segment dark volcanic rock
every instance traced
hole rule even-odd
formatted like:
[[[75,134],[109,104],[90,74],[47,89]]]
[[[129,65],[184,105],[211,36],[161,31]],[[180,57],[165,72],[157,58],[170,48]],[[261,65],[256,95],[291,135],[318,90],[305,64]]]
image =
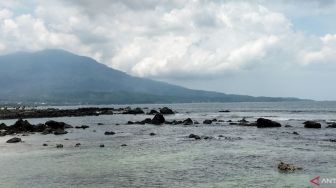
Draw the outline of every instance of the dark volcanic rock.
[[[313,121],[307,121],[303,123],[305,128],[321,128],[321,124]]]
[[[123,114],[144,114],[144,111],[140,108],[138,107],[134,109],[127,108],[126,111],[123,112]]]
[[[333,124],[328,125],[326,128],[336,128],[336,123],[331,123]]]
[[[302,170],[302,168],[300,167],[295,166],[291,164],[283,163],[285,162],[280,162],[278,165],[278,170],[282,172],[292,172],[298,170]]]
[[[261,118],[260,117],[257,121],[257,127],[260,128],[268,128],[277,127],[281,127],[281,124],[277,122],[267,119]]]
[[[298,135],[299,135],[299,133],[295,131],[291,134]]]
[[[79,129],[85,129],[90,127],[86,125],[81,125],[83,126],[77,126],[74,128]]]
[[[3,123],[1,123],[0,126],[0,130],[6,130],[7,129],[7,125]]]
[[[6,143],[17,143],[22,141],[21,138],[13,137],[15,138],[12,138],[6,141]]]
[[[68,124],[65,124],[64,127],[66,129],[72,128],[74,127]]]
[[[209,119],[205,120],[204,119],[203,124],[212,124],[212,120],[207,120]]]
[[[153,121],[149,118],[145,118],[147,119],[141,121],[141,124],[151,124],[152,122]]]
[[[187,137],[189,138],[193,138],[197,140],[201,139],[201,137],[197,135],[193,134],[191,134]]]
[[[48,121],[44,124],[48,126],[47,127],[55,130],[60,129],[64,130],[65,126],[65,123],[63,122],[59,122],[51,120]]]
[[[163,115],[159,113],[160,114],[156,114],[151,121],[152,124],[157,125],[163,124],[165,121],[165,119]]]
[[[159,113],[159,112],[153,109],[147,114],[150,115],[154,115]]]
[[[112,131],[108,132],[110,131],[107,131],[103,134],[106,135],[112,135],[116,134],[116,133]]]
[[[55,136],[56,135],[61,135],[69,133],[68,132],[61,129],[58,129],[54,131]]]
[[[12,131],[16,133],[23,132],[34,132],[35,130],[33,125],[32,125],[26,120],[24,120],[20,119],[16,121],[12,126],[8,127],[7,128],[7,129]]]
[[[229,113],[231,111],[227,110],[221,110],[218,112],[225,113]]]
[[[171,110],[171,109],[167,107],[162,107],[164,108],[160,109],[160,113],[163,114],[174,114],[173,110]]]
[[[187,119],[183,121],[183,125],[192,125],[193,123],[193,121],[189,118],[187,118]]]

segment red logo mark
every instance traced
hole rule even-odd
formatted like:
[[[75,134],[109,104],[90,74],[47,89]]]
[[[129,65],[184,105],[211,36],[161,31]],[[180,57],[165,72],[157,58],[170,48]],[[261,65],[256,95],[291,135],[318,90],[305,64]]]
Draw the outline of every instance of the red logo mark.
[[[320,176],[316,176],[318,177],[314,177],[314,178],[310,180],[310,183],[315,184],[313,185],[319,186],[320,185],[319,181],[320,183]]]

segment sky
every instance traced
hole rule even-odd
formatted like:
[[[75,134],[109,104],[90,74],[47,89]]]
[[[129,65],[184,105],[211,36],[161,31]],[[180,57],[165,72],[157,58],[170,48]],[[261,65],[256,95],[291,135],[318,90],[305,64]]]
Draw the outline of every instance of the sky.
[[[131,75],[159,80],[191,88],[229,93],[262,96],[296,97],[320,100],[336,100],[336,71],[336,1],[332,0],[222,0],[82,0],[6,0],[0,2],[0,55],[20,51],[36,51],[44,49],[63,49],[81,55],[88,56],[115,69],[121,70]]]

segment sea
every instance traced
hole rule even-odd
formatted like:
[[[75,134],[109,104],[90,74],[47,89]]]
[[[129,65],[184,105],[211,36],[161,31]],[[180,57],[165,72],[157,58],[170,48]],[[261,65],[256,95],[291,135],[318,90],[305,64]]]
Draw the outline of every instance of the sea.
[[[140,121],[146,118],[152,118],[152,115],[125,115],[119,114],[94,116],[27,119],[32,124],[43,123],[49,120],[62,121],[74,126],[89,125],[89,129],[68,129],[69,134],[61,135],[43,135],[38,133],[27,136],[15,135],[23,139],[22,143],[9,144],[5,142],[14,136],[0,137],[0,188],[104,188],[145,187],[143,188],[166,187],[178,188],[185,187],[205,188],[210,187],[250,187],[254,188],[265,187],[318,187],[309,181],[319,176],[319,187],[330,187],[336,187],[336,182],[322,180],[336,180],[336,129],[326,128],[329,123],[336,122],[336,102],[323,102],[303,101],[305,102],[211,103],[113,105],[101,105],[96,107],[113,107],[118,108],[127,106],[144,108],[146,112],[152,109],[158,109],[166,106],[177,112],[173,115],[165,115],[166,120],[182,120],[190,118],[201,123],[195,125],[142,125],[136,124],[128,125],[127,121]],[[242,119],[252,122],[261,117],[280,122],[283,126],[279,128],[261,128],[245,126],[231,125],[228,121],[236,122]],[[295,165],[303,169],[288,173],[280,172],[277,167],[281,161]],[[303,122],[309,120],[317,121],[322,124],[322,129],[310,129],[304,128]],[[188,138],[188,134],[196,134],[210,138],[197,140]],[[218,121],[208,125],[202,123],[206,119],[217,119]],[[76,108],[89,106],[53,106],[53,108]],[[0,123],[12,124],[17,120],[0,120]],[[116,135],[104,135],[104,131],[114,131]],[[56,148],[56,144],[63,144],[64,148]],[[76,143],[80,143],[80,147],[75,147]],[[149,133],[156,133],[152,137]],[[102,143],[106,147],[99,147]],[[43,106],[38,108],[51,108]],[[225,113],[221,110],[231,111]]]

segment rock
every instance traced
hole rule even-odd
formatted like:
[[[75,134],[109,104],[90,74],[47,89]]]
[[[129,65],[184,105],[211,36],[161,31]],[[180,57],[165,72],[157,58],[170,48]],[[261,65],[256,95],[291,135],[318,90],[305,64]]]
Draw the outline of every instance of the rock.
[[[123,144],[120,146],[124,147],[128,145],[127,144]]]
[[[6,143],[17,143],[22,141],[21,138],[13,137],[15,138],[12,138],[6,141]]]
[[[63,122],[59,122],[51,120],[48,121],[44,124],[49,128],[53,129],[54,130],[60,129],[64,130],[65,126],[65,123]]]
[[[74,127],[68,124],[65,124],[64,127],[66,129],[72,128]]]
[[[45,143],[41,146],[47,146],[49,145]]]
[[[192,125],[193,123],[193,121],[189,118],[188,118],[182,122],[184,126],[185,125]]]
[[[153,133],[148,134],[151,136],[155,136],[156,134],[152,132]]]
[[[160,113],[163,114],[174,114],[173,110],[171,110],[171,109],[167,107],[162,107],[164,108],[160,109]]]
[[[106,135],[112,135],[117,134],[115,132],[111,131],[109,132],[107,131],[103,134]]]
[[[45,135],[48,134],[50,134],[54,131],[50,128],[47,128],[41,133]]]
[[[100,147],[105,147],[105,145],[104,144],[100,144],[99,148]]]
[[[336,128],[336,123],[331,123],[333,124],[328,125],[326,128]]]
[[[159,113],[159,112],[153,109],[147,114],[150,115],[154,115]]]
[[[68,132],[61,129],[58,129],[54,131],[54,135],[61,135],[69,133]]]
[[[211,120],[213,121],[211,122],[215,122],[219,121],[215,118]]]
[[[1,123],[0,126],[0,130],[6,130],[7,129],[7,125],[3,123]]]
[[[8,127],[7,126],[7,130],[10,130],[16,133],[25,132],[34,132],[35,130],[33,125],[32,125],[26,120],[24,120],[20,119],[16,121],[12,126]]]
[[[97,125],[105,125],[102,123],[97,123]]]
[[[204,119],[203,124],[212,124],[212,120],[207,120],[209,119],[205,120]]]
[[[163,115],[159,113],[160,114],[156,114],[151,121],[152,124],[157,125],[163,124],[165,121],[165,119]]]
[[[298,135],[299,135],[299,133],[295,131],[291,134]]]
[[[285,125],[286,128],[294,127],[290,125]]]
[[[291,164],[283,163],[285,162],[280,162],[278,165],[278,170],[282,172],[292,172],[298,170],[302,170],[302,169],[301,167],[297,167]]]
[[[83,126],[77,126],[74,128],[79,129],[85,129],[90,127],[86,125],[81,125]]]
[[[197,121],[194,121],[194,124],[201,124]]]
[[[196,140],[201,139],[201,137],[197,135],[193,134],[191,134],[187,137],[190,138],[194,138]]]
[[[63,144],[56,144],[56,148],[63,148]]]
[[[78,143],[77,143],[76,142],[75,147],[78,147],[82,144]]]
[[[244,118],[238,121],[240,123],[249,123],[249,121],[248,121]]]
[[[227,110],[221,110],[218,112],[225,113],[229,113],[231,111]]]
[[[330,142],[336,142],[336,139],[329,139]]]
[[[139,123],[144,124],[151,124],[152,122],[153,121],[149,118],[147,118],[143,120]]]
[[[144,111],[140,108],[138,107],[134,109],[127,108],[129,109],[125,109],[127,110],[122,113],[124,114],[135,114],[133,115],[140,114],[144,114]]]
[[[261,118],[260,117],[257,121],[257,127],[260,128],[268,128],[277,127],[281,127],[281,124],[277,122],[267,119]]]
[[[47,128],[48,127],[44,124],[38,124],[34,126],[35,128],[34,127],[35,131],[36,132],[44,132]]]
[[[127,124],[130,125],[135,123],[131,121],[128,121]]]
[[[305,128],[321,128],[321,124],[313,121],[307,121],[303,123]]]

